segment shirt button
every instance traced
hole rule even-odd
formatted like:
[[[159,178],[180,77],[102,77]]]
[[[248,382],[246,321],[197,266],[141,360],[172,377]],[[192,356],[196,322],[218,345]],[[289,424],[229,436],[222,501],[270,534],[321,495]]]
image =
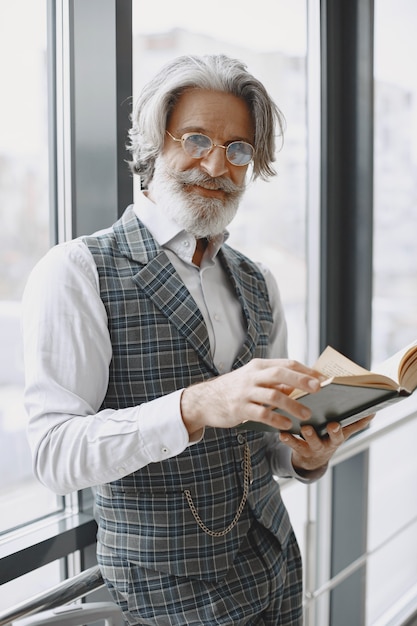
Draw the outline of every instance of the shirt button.
[[[163,455],[167,455],[169,451],[167,447],[166,448],[165,446],[161,448],[161,451]]]
[[[239,444],[243,444],[246,443],[246,439],[245,439],[244,435],[240,434],[237,436],[237,440]]]
[[[214,318],[216,321],[220,321],[220,315],[217,313],[215,313],[214,316]]]
[[[183,246],[187,248],[190,246],[190,242],[187,240],[186,239],[183,243]]]

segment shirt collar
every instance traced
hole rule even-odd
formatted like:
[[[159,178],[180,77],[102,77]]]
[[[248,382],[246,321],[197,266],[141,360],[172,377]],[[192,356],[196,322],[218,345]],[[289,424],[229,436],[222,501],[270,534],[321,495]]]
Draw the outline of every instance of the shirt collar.
[[[186,256],[192,257],[195,251],[196,241],[194,236],[188,233],[174,222],[163,210],[160,206],[152,201],[142,192],[139,196],[134,205],[134,210],[136,215],[151,233],[160,246],[170,249],[179,256],[183,256],[185,252],[179,253],[180,250],[188,249]],[[222,245],[229,237],[228,230],[210,240],[209,245],[207,249],[210,259],[214,259]]]

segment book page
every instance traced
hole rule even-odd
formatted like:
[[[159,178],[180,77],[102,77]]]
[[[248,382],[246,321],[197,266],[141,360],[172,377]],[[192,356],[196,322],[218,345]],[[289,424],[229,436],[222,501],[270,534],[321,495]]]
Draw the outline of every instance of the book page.
[[[329,378],[351,376],[370,374],[369,371],[355,363],[331,347],[329,345],[322,353],[314,365],[313,368],[325,375]]]
[[[403,386],[411,391],[417,386],[417,341],[414,341],[405,348],[399,351],[389,358],[374,367],[373,371],[389,377],[397,381]]]
[[[327,377],[328,380],[322,383],[323,387],[337,377],[345,377],[369,374],[369,371],[358,365],[346,357],[330,346],[327,346],[312,367]],[[296,389],[289,395],[294,399],[298,399],[307,393]]]
[[[340,353],[328,345],[312,367],[326,376],[328,379],[321,383],[321,388],[333,383],[357,387],[372,387],[390,389],[396,389],[398,385],[397,379],[378,372],[372,372],[360,366]],[[308,394],[296,389],[290,395],[291,398],[298,399]]]

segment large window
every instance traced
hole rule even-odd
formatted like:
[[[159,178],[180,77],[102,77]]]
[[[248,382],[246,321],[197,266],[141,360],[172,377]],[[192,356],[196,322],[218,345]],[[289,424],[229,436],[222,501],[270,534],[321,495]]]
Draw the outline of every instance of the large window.
[[[417,249],[415,238],[417,231],[417,75],[414,69],[414,61],[417,57],[417,5],[414,0],[375,0],[375,71],[374,164],[374,260],[373,327],[373,361],[380,361],[417,338]],[[371,624],[394,609],[394,615],[407,595],[415,596],[417,587],[417,502],[415,480],[417,468],[414,442],[417,436],[417,423],[415,419],[371,446],[369,461],[369,499],[368,548],[371,553],[368,570],[368,585],[369,597],[367,623]],[[378,416],[378,420],[392,421],[399,414],[416,409],[416,398],[411,398],[394,411]]]
[[[203,18],[191,0],[179,0],[174,3],[133,3],[134,62],[133,67],[133,97],[137,95],[143,85],[163,63],[182,54],[224,53],[242,60],[255,75],[262,80],[284,114],[287,126],[283,150],[278,153],[276,164],[278,176],[266,183],[259,181],[249,187],[237,215],[230,228],[231,236],[229,242],[252,258],[268,265],[278,280],[286,311],[289,330],[289,348],[291,357],[306,361],[306,215],[307,153],[307,9],[305,0],[282,1],[262,0],[255,6],[247,0],[240,2],[237,10],[235,4],[217,0],[211,3]]]
[[[23,372],[20,326],[20,301],[29,271],[50,246],[50,211],[49,202],[47,52],[46,48],[47,30],[46,0],[17,0],[0,4],[0,21],[3,26],[0,41],[0,73],[2,77],[2,97],[0,105],[0,210],[2,227],[0,231],[0,255],[3,268],[0,289],[0,335],[2,348],[0,354],[0,506],[2,513],[0,517],[0,533],[56,510],[59,505],[55,496],[33,479],[30,454],[26,438],[26,417],[22,402]]]
[[[10,537],[9,531],[17,530],[29,522],[46,516],[61,508],[62,500],[40,485],[32,473],[31,458],[26,436],[27,421],[22,396],[24,380],[20,322],[20,301],[29,271],[50,246],[50,213],[49,190],[47,40],[47,13],[46,0],[17,0],[0,3],[0,22],[3,26],[0,41],[0,74],[2,78],[2,98],[0,104],[0,233],[0,252],[2,269],[0,287],[0,478],[0,545]],[[58,561],[18,579],[0,586],[0,606],[4,608],[57,583],[60,578],[60,563]]]
[[[417,56],[417,41],[415,35],[417,24],[417,4],[412,0],[376,0],[375,5],[375,79],[374,222],[374,283],[373,306],[373,358],[377,361],[385,358],[417,337],[417,248],[415,238],[417,230],[417,74],[414,69],[414,63]]]

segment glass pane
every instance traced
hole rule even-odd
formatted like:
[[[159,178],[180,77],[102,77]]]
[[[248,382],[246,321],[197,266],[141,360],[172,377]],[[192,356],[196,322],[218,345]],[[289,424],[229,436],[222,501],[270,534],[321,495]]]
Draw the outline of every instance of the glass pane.
[[[289,348],[291,357],[306,361],[306,248],[305,244],[307,135],[306,116],[306,56],[307,44],[306,27],[307,21],[305,0],[286,2],[282,0],[259,0],[254,11],[252,2],[241,0],[237,11],[235,3],[213,0],[202,18],[191,0],[179,0],[172,4],[161,0],[150,3],[133,3],[133,28],[134,40],[133,63],[133,97],[137,95],[144,83],[148,81],[165,62],[182,54],[224,53],[244,61],[252,73],[263,82],[286,117],[287,128],[283,150],[278,153],[276,164],[279,176],[267,183],[259,181],[249,187],[236,217],[230,227],[231,236],[229,242],[253,259],[267,264],[278,280],[286,311],[289,330]],[[277,24],[284,24],[284,28],[277,28]]]
[[[375,0],[375,58],[374,231],[373,362],[378,362],[417,338],[417,247],[415,241],[417,230],[417,76],[414,65],[417,54],[417,5],[414,0]],[[414,444],[417,433],[417,422],[399,428],[371,446],[370,457],[368,540],[372,554],[367,573],[368,605],[367,610],[367,623],[371,624],[383,615],[417,583],[417,500],[414,481],[417,469]],[[392,421],[396,411],[416,411],[417,405],[414,396],[400,407],[383,411],[377,421]]]
[[[49,247],[48,151],[47,80],[46,57],[46,0],[17,0],[0,4],[0,23],[3,27],[0,39],[0,71],[3,97],[0,103],[0,218],[2,226],[0,233],[0,257],[3,270],[0,288],[0,336],[2,349],[0,359],[0,506],[2,513],[0,517],[0,532],[51,512],[57,508],[57,498],[41,486],[32,476],[30,453],[26,439],[26,417],[22,402],[23,372],[20,326],[20,300],[29,271]]]
[[[367,571],[367,624],[372,624],[384,615],[390,607],[410,590],[417,587],[417,498],[415,486],[415,477],[417,473],[417,458],[415,454],[415,442],[417,435],[417,420],[392,432],[385,438],[372,444],[370,452],[369,475],[369,486],[368,549],[371,553]]]
[[[2,610],[10,609],[16,605],[26,601],[31,598],[48,590],[61,582],[62,562],[58,560],[30,572],[18,578],[0,586],[0,606]]]
[[[417,41],[415,35],[417,27],[417,5],[415,0],[376,0],[375,7],[375,111],[374,236],[373,351],[373,360],[379,362],[417,338],[417,248],[415,240],[417,229],[417,75],[414,64],[417,54]]]

